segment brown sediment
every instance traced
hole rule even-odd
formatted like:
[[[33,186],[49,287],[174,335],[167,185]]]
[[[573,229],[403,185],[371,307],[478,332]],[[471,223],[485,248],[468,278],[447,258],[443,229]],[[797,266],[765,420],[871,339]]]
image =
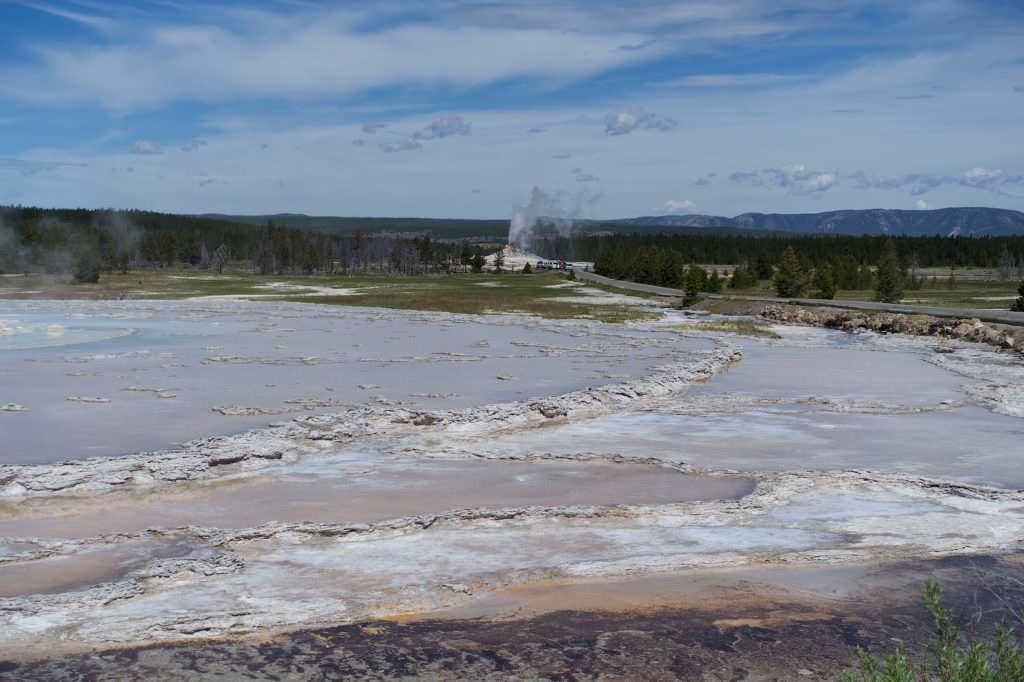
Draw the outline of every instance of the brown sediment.
[[[648,611],[672,608],[684,608],[711,611],[727,603],[732,610],[731,617],[722,617],[723,624],[753,618],[742,609],[757,613],[762,621],[768,612],[772,621],[819,619],[838,605],[855,602],[865,585],[887,584],[891,587],[899,583],[894,575],[878,576],[878,564],[861,563],[848,565],[819,567],[763,566],[694,570],[677,573],[630,576],[601,579],[552,579],[514,585],[480,596],[466,604],[441,611],[422,614],[403,614],[387,619],[399,622],[444,619],[463,620],[479,618],[493,620],[539,616],[548,613],[571,610],[588,611]],[[791,607],[802,603],[804,611]]]
[[[880,565],[865,570],[857,582],[861,589],[839,599],[787,589],[766,589],[767,572],[752,583],[738,574],[704,573],[701,582],[680,574],[676,579],[692,582],[685,597],[668,597],[648,606],[612,605],[600,609],[568,597],[565,608],[503,618],[420,618],[401,621],[373,621],[276,635],[202,641],[185,644],[119,648],[54,657],[0,660],[0,679],[35,680],[118,680],[156,674],[166,678],[211,679],[246,677],[281,679],[524,679],[589,679],[594,678],[752,680],[828,679],[854,662],[856,646],[887,654],[899,641],[913,653],[930,635],[927,616],[919,600],[924,579],[937,576],[944,582],[945,600],[961,625],[983,610],[994,608],[977,630],[984,634],[1000,616],[997,599],[978,589],[977,570],[984,570],[990,585],[998,588],[1002,579],[1020,579],[1021,561],[980,557],[973,560],[949,560]]]
[[[385,461],[359,462],[299,478],[264,476],[185,484],[169,490],[121,491],[82,497],[34,498],[16,503],[0,501],[0,537],[75,538],[185,526],[244,528],[271,522],[365,523],[463,508],[490,508],[563,505],[567,506],[659,504],[739,498],[753,491],[756,482],[750,478],[698,476],[640,463],[577,462],[549,461],[525,462],[461,459],[416,461],[399,465]]]

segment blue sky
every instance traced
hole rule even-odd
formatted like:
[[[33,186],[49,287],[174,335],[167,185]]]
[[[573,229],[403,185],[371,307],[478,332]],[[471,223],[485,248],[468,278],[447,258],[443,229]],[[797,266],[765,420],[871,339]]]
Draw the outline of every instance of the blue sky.
[[[296,212],[344,215],[505,217],[537,187],[560,198],[565,210],[601,217],[697,212],[730,215],[746,211],[809,211],[877,207],[906,208],[982,205],[1024,209],[1024,4],[1008,1],[720,0],[611,2],[599,0],[385,2],[189,2],[185,0],[0,0],[0,204],[140,208],[180,212]]]

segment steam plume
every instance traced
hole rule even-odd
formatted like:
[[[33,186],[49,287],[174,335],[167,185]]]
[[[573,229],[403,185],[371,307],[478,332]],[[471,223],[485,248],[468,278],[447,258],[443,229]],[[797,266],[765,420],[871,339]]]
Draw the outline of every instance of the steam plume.
[[[602,195],[585,192],[549,194],[535,186],[532,191],[529,204],[516,210],[510,222],[508,242],[518,250],[532,254],[535,242],[539,236],[571,236],[578,220],[585,210],[596,204]]]

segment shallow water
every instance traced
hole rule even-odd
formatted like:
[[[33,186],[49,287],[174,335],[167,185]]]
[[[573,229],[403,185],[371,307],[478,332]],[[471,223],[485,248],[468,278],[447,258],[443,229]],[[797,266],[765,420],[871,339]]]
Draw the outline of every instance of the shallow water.
[[[662,458],[707,470],[774,471],[863,469],[952,478],[968,482],[1024,489],[1024,420],[974,406],[964,388],[977,382],[926,361],[934,355],[927,342],[901,350],[883,350],[886,338],[816,329],[785,328],[784,344],[743,339],[743,360],[721,375],[645,412],[623,412],[565,424],[501,435],[486,443],[486,450],[509,455],[524,452],[566,454],[577,452]],[[997,374],[1002,364],[1016,361],[987,350],[970,355],[976,360],[983,355]]]
[[[616,415],[497,437],[486,448],[502,453],[545,452],[560,454],[583,451],[609,455],[619,454],[641,458],[658,457],[708,470],[733,469],[743,471],[843,470],[857,468],[942,477],[1024,489],[1024,421],[973,407],[913,414],[850,414],[792,409],[775,412],[759,410],[697,414],[630,413]]]
[[[154,559],[186,556],[195,549],[195,545],[188,540],[162,539],[125,543],[86,549],[71,556],[59,556],[38,560],[0,564],[0,598],[34,594],[63,593],[87,588],[101,583],[114,581],[143,566]]]
[[[143,594],[104,602],[25,600],[25,614],[1,615],[9,646],[48,637],[104,643],[249,632],[452,607],[508,586],[555,580],[594,580],[711,566],[846,563],[877,558],[1005,550],[1019,545],[1022,509],[1019,496],[950,489],[912,478],[926,475],[1021,488],[1023,421],[975,406],[963,387],[976,381],[928,363],[934,343],[792,328],[773,342],[729,337],[744,348],[743,361],[708,382],[676,395],[624,393],[618,411],[583,420],[578,412],[524,430],[489,416],[471,424],[386,425],[364,442],[280,440],[303,458],[217,468],[218,479],[63,498],[32,494],[0,506],[0,555],[30,548],[32,538],[76,553],[82,564],[58,558],[7,563],[0,577],[20,593],[76,590],[126,577],[163,551],[202,553],[209,542],[226,562],[223,572],[185,561],[159,565],[169,576],[146,581]],[[347,402],[372,402],[376,396],[443,408],[554,394],[650,373],[655,365],[701,356],[715,341],[687,339],[671,331],[507,318],[469,319],[441,315],[227,302],[143,305],[101,310],[92,304],[36,312],[136,328],[137,334],[80,346],[3,351],[0,371],[27,394],[0,397],[33,410],[0,416],[28,453],[100,434],[107,449],[240,428],[290,416],[225,417],[211,411],[219,405],[334,412]],[[650,463],[610,463],[603,455],[751,472],[750,479],[692,476]],[[912,474],[906,479],[871,474],[770,476],[750,497],[755,472],[856,469]],[[139,543],[149,527],[202,539],[171,551]],[[822,592],[846,569],[806,577]],[[480,509],[479,514],[408,520],[460,509]],[[111,548],[109,534],[123,531],[127,555]],[[107,397],[111,403],[70,403],[71,395]],[[578,509],[494,512],[526,506],[566,506]],[[288,403],[300,397],[333,398],[333,405]],[[976,358],[998,378],[1004,366]],[[58,543],[61,538],[96,538],[89,543]],[[275,525],[305,520],[334,526]]]
[[[196,437],[234,433],[301,414],[337,410],[354,403],[400,402],[430,407],[456,407],[550,395],[646,374],[651,367],[713,346],[710,342],[669,333],[640,333],[583,322],[555,322],[526,318],[478,318],[341,308],[313,305],[242,302],[1,302],[0,319],[17,319],[23,328],[63,327],[80,342],[57,346],[0,349],[0,404],[17,403],[29,411],[0,414],[4,439],[0,463],[39,463],[165,448]],[[76,330],[87,330],[95,336],[76,337]]]
[[[756,341],[748,341],[743,343],[744,357],[740,363],[704,386],[694,387],[692,395],[722,394],[784,400],[814,397],[863,402],[872,401],[890,405],[919,406],[934,405],[944,400],[964,400],[958,387],[971,381],[925,362],[926,354],[862,349],[857,346],[844,347],[814,347],[806,348],[778,346]]]
[[[751,479],[692,476],[654,466],[598,463],[407,460],[395,457],[347,453],[337,457],[318,458],[304,465],[287,469],[278,476],[195,486],[188,491],[129,500],[108,495],[83,506],[81,500],[65,507],[59,499],[28,507],[24,504],[0,505],[0,537],[80,538],[109,533],[193,525],[222,528],[246,528],[274,521],[295,522],[363,523],[468,508],[496,509],[517,507],[634,504],[661,504],[701,500],[736,499],[754,490]]]

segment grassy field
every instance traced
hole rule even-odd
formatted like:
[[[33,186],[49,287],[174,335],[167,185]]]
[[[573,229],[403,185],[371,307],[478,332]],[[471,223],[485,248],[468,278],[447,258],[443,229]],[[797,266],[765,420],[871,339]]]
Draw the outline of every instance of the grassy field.
[[[747,321],[715,321],[713,322],[704,322],[693,325],[680,325],[675,328],[683,330],[693,330],[731,333],[746,336],[765,338],[781,338],[769,326]]]
[[[0,298],[121,299],[177,299],[216,296],[340,305],[364,306],[476,314],[522,313],[552,318],[584,318],[615,322],[653,318],[654,314],[623,303],[589,303],[559,300],[570,296],[578,298],[583,287],[556,286],[565,282],[565,276],[557,273],[399,277],[365,276],[264,276],[246,273],[225,273],[221,275],[205,272],[173,270],[147,270],[102,275],[98,284],[69,285],[67,279],[48,276],[0,276]],[[587,284],[585,288],[638,298],[656,298],[650,295]]]
[[[953,289],[949,289],[945,279],[938,280],[934,288],[929,287],[917,290],[905,290],[901,303],[926,306],[1007,310],[1017,295],[1018,282],[1013,281],[1001,282],[969,278],[959,279]],[[767,296],[777,296],[775,291],[766,280],[755,288],[738,290],[726,288],[721,292],[725,294]],[[875,292],[871,290],[839,290],[835,296],[836,300],[861,301],[871,301],[875,299]],[[808,291],[807,298],[814,297],[813,289]]]

